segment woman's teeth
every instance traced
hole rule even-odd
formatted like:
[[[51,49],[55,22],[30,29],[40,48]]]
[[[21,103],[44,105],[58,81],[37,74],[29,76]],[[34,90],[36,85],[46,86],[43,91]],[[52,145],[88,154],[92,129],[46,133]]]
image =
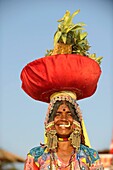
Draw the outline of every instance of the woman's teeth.
[[[59,125],[59,127],[70,127],[70,121],[68,125],[64,124]]]

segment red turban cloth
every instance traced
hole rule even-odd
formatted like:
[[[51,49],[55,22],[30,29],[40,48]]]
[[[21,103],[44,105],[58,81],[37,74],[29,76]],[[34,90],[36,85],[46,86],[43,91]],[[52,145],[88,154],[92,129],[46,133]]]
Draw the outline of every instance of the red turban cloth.
[[[95,90],[96,90],[98,81],[101,73],[101,71],[100,67],[98,63],[92,59],[88,58],[89,57],[73,54],[61,54],[59,55],[49,56],[38,59],[32,62],[31,62],[24,67],[21,73],[22,87],[25,92],[34,99],[37,100],[45,102],[49,102],[50,100],[50,96],[55,92],[62,91],[66,90],[74,92],[77,94],[77,100],[81,99],[86,98],[94,94]]]

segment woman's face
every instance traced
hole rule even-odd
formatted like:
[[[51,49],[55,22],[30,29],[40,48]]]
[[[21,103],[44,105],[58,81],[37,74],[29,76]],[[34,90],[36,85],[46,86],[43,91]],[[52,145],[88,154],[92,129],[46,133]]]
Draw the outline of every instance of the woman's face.
[[[69,137],[73,130],[72,127],[73,122],[72,113],[71,114],[70,110],[66,104],[64,103],[65,104],[61,104],[58,109],[55,115],[54,120],[55,128],[59,137]]]

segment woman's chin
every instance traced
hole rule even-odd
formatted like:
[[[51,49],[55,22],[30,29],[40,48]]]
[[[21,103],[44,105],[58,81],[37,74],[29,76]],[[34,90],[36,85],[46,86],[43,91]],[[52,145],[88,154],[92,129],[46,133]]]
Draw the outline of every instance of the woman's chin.
[[[57,134],[57,137],[60,138],[69,138],[70,136],[70,134]]]

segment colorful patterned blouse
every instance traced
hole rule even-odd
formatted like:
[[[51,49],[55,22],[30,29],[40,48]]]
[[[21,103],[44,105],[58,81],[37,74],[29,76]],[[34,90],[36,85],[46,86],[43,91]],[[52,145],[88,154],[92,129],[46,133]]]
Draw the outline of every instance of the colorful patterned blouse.
[[[73,170],[103,170],[103,167],[100,161],[98,153],[94,149],[87,147],[81,144],[79,152],[74,156],[72,162],[73,160]],[[41,146],[37,147],[36,147],[30,150],[30,152],[28,153],[25,165],[24,170],[50,170],[51,159],[50,158],[51,155],[48,151],[47,153],[47,149]],[[60,170],[62,169],[61,166],[63,163],[58,157],[56,153],[53,153],[56,161],[54,162],[53,160],[52,165],[52,170]],[[63,168],[63,170],[65,169],[68,170],[68,166],[67,168]],[[57,165],[56,163],[57,160]]]

